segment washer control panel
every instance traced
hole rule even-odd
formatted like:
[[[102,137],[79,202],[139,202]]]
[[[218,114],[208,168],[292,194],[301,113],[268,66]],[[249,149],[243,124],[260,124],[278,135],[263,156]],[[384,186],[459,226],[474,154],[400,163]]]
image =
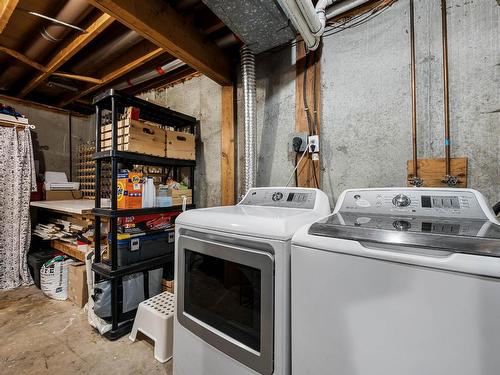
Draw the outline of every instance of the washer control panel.
[[[260,188],[256,189],[251,189],[239,204],[242,205],[266,206],[291,208],[314,209],[316,201],[316,191],[311,189],[289,188]]]
[[[446,189],[405,188],[397,189],[392,188],[388,189],[371,189],[347,190],[344,195],[342,200],[338,202],[337,207],[340,207],[339,212],[367,213],[376,214],[403,215],[412,216],[457,217],[477,219],[484,219],[487,217],[480,205],[476,196],[473,191],[461,189]],[[397,227],[405,227],[400,222]]]

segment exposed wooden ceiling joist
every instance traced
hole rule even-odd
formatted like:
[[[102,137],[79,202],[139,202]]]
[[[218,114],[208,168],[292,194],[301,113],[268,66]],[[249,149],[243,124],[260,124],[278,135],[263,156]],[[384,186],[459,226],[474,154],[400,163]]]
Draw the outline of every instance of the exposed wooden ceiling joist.
[[[0,33],[2,33],[4,29],[7,25],[9,21],[11,16],[17,5],[19,0],[3,0],[1,5],[0,14]]]
[[[38,74],[22,89],[18,96],[23,98],[30,92],[46,79],[61,66],[96,37],[111,24],[114,20],[109,14],[102,14],[95,19],[86,29],[85,33],[80,34],[59,51],[56,54],[48,63],[45,71]]]
[[[9,48],[2,46],[0,46],[0,51],[10,55],[11,56],[24,63],[42,72],[46,72],[46,68],[42,65],[32,60],[23,54]]]
[[[92,83],[97,84],[103,83],[102,79],[80,75],[70,73],[60,72],[55,72],[51,75],[55,76],[72,79],[75,80]]]
[[[130,62],[111,72],[104,76],[101,80],[102,82],[83,91],[71,98],[63,101],[58,105],[63,107],[70,103],[79,99],[91,93],[96,91],[107,84],[139,67],[144,64],[161,55],[166,52],[161,48],[157,48],[152,51]]]
[[[162,0],[151,0],[140,2],[132,0],[89,0],[92,4],[124,24],[166,51],[209,77],[220,84],[230,84],[232,79],[232,70],[230,60],[225,54],[214,42],[207,39],[204,35],[182,16],[171,6]]]

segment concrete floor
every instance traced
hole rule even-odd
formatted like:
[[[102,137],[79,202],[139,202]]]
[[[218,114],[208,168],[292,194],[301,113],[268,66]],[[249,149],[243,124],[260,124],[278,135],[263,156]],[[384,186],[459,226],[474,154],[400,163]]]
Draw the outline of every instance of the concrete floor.
[[[88,324],[85,311],[67,301],[58,301],[47,298],[34,285],[0,293],[0,371],[3,375],[16,374],[107,374],[149,374],[172,374],[172,361],[162,365],[154,359],[152,343],[143,340],[132,343],[126,336],[112,343],[101,336]]]

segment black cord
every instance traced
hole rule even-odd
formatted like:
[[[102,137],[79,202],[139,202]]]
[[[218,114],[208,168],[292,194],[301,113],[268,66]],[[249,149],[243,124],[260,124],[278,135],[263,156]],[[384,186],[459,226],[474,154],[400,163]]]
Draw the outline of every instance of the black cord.
[[[295,155],[295,162],[294,166],[295,170],[294,174],[295,180],[295,186],[298,187],[298,175],[297,171],[298,167],[297,168],[298,158],[298,154],[300,153],[296,152]]]
[[[314,66],[313,89],[313,95],[314,117],[314,122],[313,127],[314,131],[314,135],[317,135],[319,130],[318,119],[317,102],[318,102],[316,82],[317,82],[317,64],[318,56],[317,51],[314,51]],[[315,166],[314,165],[314,161],[312,161],[313,165],[312,167],[313,171],[313,175],[315,182],[317,188],[319,189],[320,188]],[[320,162],[318,159],[318,163]]]

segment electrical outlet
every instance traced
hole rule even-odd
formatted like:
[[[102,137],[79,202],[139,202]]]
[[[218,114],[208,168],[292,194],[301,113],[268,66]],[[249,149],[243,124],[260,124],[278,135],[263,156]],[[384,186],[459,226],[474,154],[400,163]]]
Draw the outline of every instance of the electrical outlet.
[[[306,150],[308,135],[306,132],[302,132],[298,133],[294,133],[289,136],[288,147],[290,153],[295,152],[293,145],[294,145],[294,141],[293,143],[294,138],[300,138],[301,140],[300,148],[299,148],[298,152],[303,152]]]
[[[318,135],[308,136],[309,149],[308,152],[311,153],[315,153],[319,152],[320,147],[319,142],[319,137]]]

